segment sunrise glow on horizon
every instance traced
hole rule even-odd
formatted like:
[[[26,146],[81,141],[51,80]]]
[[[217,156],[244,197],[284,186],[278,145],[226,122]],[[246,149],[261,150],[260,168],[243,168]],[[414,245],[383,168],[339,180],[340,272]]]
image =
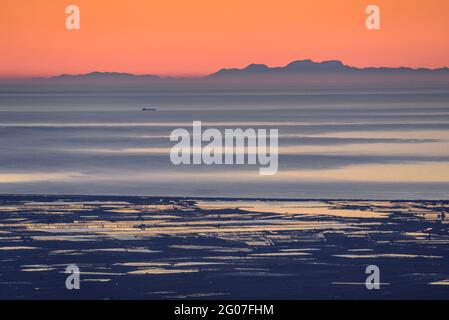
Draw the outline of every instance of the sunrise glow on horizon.
[[[311,59],[316,61],[338,60],[355,67],[379,66],[396,67],[400,66],[437,68],[449,65],[449,2],[445,0],[396,0],[352,0],[332,1],[328,0],[300,1],[283,0],[277,1],[205,1],[201,0],[152,2],[137,0],[125,4],[119,1],[95,0],[17,0],[0,3],[0,77],[28,77],[86,73],[94,71],[109,71],[180,76],[192,76],[208,74],[222,68],[243,67],[252,63],[262,63],[272,66],[282,66],[294,60]],[[365,7],[370,4],[377,4],[381,9],[382,28],[378,31],[369,31],[364,27]],[[65,7],[70,4],[76,4],[81,9],[81,29],[69,31],[65,28]]]

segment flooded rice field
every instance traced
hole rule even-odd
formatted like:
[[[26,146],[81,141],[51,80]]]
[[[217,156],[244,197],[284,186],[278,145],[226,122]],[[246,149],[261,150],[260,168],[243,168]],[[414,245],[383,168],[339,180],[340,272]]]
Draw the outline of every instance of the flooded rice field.
[[[308,299],[312,298],[335,299],[351,298],[372,299],[429,298],[449,299],[449,264],[448,201],[390,201],[300,200],[210,199],[92,196],[0,196],[0,297],[10,299],[30,298],[35,299],[130,299]],[[368,290],[365,285],[366,269],[370,265],[378,266],[380,271],[380,290]],[[66,267],[76,265],[80,271],[80,290],[66,290]]]

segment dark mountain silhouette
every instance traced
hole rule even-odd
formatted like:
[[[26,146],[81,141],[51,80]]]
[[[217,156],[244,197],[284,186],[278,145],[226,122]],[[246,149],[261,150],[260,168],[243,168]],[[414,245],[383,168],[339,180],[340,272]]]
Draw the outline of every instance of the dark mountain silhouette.
[[[143,79],[160,79],[160,77],[156,75],[137,75],[129,73],[111,72],[90,72],[92,73],[74,75],[66,74],[61,75],[54,77],[48,78],[55,80],[61,79],[62,80],[66,79],[70,80],[75,79],[124,79],[138,79],[136,78]]]
[[[96,91],[118,91],[122,90],[154,92],[188,91],[208,92],[224,90],[264,90],[268,89],[293,90],[300,88],[322,89],[327,88],[392,88],[429,87],[446,89],[449,85],[449,68],[430,69],[422,68],[415,69],[404,67],[393,68],[383,67],[376,67],[360,68],[346,65],[340,61],[335,60],[319,62],[315,62],[311,60],[299,60],[280,67],[270,67],[264,64],[251,64],[243,68],[222,69],[212,74],[197,78],[165,77],[149,74],[143,75],[115,72],[93,72],[85,74],[72,75],[66,74],[48,78],[18,79],[0,79],[0,92],[31,91]]]
[[[264,64],[251,64],[241,69],[237,68],[222,69],[209,75],[195,79],[203,79],[256,76],[258,77],[271,76],[287,76],[321,74],[375,74],[379,75],[386,74],[402,74],[425,73],[438,74],[445,73],[449,74],[449,68],[446,67],[437,69],[398,67],[399,68],[379,67],[375,67],[359,68],[343,64],[342,61],[334,60],[319,62],[315,62],[311,60],[296,60],[282,67],[270,67]],[[76,79],[109,80],[132,80],[136,79],[157,80],[187,80],[190,78],[166,78],[156,75],[137,75],[129,73],[109,72],[93,72],[85,74],[73,75],[65,74],[49,78],[51,80],[72,80]]]
[[[361,74],[367,74],[371,73],[380,74],[403,73],[434,73],[449,72],[448,68],[431,69],[421,68],[417,69],[402,67],[396,68],[378,67],[359,68],[346,65],[340,61],[336,60],[317,62],[310,60],[298,60],[290,63],[283,67],[269,67],[263,64],[251,64],[244,68],[240,69],[236,68],[226,69],[222,69],[208,76],[210,78],[230,77],[249,76],[269,76],[273,75],[277,76],[288,75],[315,74],[321,74],[325,73],[332,74],[350,73]]]

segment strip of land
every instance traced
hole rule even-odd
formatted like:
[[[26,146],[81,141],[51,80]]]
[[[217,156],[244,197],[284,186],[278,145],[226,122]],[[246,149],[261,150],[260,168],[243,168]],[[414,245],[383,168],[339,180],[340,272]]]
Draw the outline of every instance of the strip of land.
[[[449,201],[396,201],[217,199],[91,196],[6,196],[0,196],[0,298],[63,299],[180,299],[184,298],[205,299],[282,299],[397,298],[449,299],[449,252],[448,213]],[[65,267],[76,264],[81,272],[81,289],[69,291],[65,287]],[[377,265],[380,269],[381,290],[367,290],[365,284],[367,265]]]

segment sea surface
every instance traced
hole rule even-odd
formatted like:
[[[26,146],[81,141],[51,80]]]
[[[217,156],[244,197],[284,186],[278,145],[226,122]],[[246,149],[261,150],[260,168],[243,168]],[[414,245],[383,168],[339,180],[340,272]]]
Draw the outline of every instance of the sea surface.
[[[202,94],[185,92],[169,93],[116,92],[62,93],[0,93],[0,194],[130,195],[163,196],[307,199],[449,199],[449,90],[376,91],[226,92]],[[203,127],[223,130],[227,128],[279,129],[279,172],[273,176],[260,176],[258,165],[187,165],[175,166],[170,162],[169,152],[174,143],[169,141],[170,132],[178,127],[192,131],[192,121],[202,121]],[[156,111],[142,111],[142,108],[156,108]]]

